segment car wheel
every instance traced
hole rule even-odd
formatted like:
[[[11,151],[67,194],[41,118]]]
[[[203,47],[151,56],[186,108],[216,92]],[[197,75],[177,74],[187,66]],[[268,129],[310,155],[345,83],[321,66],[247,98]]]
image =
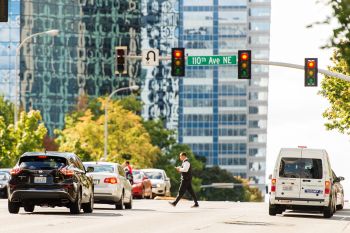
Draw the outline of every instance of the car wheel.
[[[70,213],[73,214],[79,214],[81,209],[81,193],[82,192],[78,191],[77,196],[75,201],[71,203],[70,209]]]
[[[124,192],[123,192],[119,201],[115,204],[115,208],[119,210],[123,210],[124,208]]]
[[[272,216],[276,216],[277,212],[276,206],[270,203],[269,204],[269,215]]]
[[[24,208],[25,212],[33,212],[35,208],[36,207],[32,204],[24,204]]]
[[[20,209],[20,204],[16,202],[14,202],[8,201],[8,209],[9,213],[14,214],[18,214],[18,213]]]
[[[130,198],[130,202],[129,203],[125,203],[124,205],[126,210],[127,209],[132,209],[132,203],[133,199],[131,194]]]
[[[94,197],[92,192],[90,196],[90,201],[87,203],[82,204],[82,206],[84,213],[92,213],[93,211],[94,201]]]
[[[341,204],[342,205],[337,205],[337,210],[342,210],[344,206]]]
[[[333,204],[331,202],[332,199],[330,199],[330,201],[329,206],[324,208],[323,213],[324,218],[331,218],[333,215]]]

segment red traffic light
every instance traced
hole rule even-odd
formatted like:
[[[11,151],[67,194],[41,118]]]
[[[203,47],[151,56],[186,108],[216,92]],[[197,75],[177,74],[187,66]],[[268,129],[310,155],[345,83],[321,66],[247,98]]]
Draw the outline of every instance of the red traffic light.
[[[241,56],[241,60],[245,61],[248,60],[249,56],[248,53],[242,53]]]
[[[315,61],[311,60],[307,62],[307,64],[308,68],[314,68],[315,66]]]
[[[180,50],[174,50],[174,54],[175,58],[181,58],[182,56],[182,51]]]

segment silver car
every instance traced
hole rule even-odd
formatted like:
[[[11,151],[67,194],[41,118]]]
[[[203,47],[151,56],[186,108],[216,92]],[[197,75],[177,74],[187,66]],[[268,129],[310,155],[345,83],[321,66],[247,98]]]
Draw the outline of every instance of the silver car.
[[[154,195],[163,196],[170,196],[170,191],[171,185],[170,180],[167,176],[164,170],[160,169],[142,169],[142,170],[151,181],[152,187],[152,192]]]
[[[88,174],[92,176],[94,184],[94,199],[95,203],[111,204],[115,205],[116,209],[132,209],[132,187],[129,181],[126,176],[125,172],[121,165],[117,163],[105,162],[85,162],[83,163],[86,169],[93,167],[93,171]]]
[[[8,182],[10,178],[10,169],[0,169],[0,197],[8,198],[7,197],[7,192]]]
[[[332,172],[333,174],[333,188],[334,186],[337,201],[336,202],[336,206],[337,210],[339,210],[343,209],[344,205],[344,190],[342,184],[340,182],[344,180],[345,178],[341,176],[337,177],[333,170]]]

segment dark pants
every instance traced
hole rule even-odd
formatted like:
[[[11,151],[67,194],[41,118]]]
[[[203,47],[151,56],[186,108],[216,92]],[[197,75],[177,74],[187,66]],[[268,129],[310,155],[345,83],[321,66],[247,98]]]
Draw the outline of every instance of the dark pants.
[[[180,185],[178,194],[174,203],[176,205],[185,193],[187,191],[189,192],[193,199],[196,205],[197,204],[198,204],[197,198],[194,192],[192,187],[192,183],[191,180],[182,180]]]

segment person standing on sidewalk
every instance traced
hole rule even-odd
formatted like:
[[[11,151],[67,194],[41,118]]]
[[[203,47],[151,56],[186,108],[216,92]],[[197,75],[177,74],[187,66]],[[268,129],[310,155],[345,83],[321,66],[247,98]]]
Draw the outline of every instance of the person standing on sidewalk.
[[[176,170],[181,173],[181,182],[178,194],[175,201],[174,202],[170,202],[168,203],[175,207],[186,191],[188,191],[192,197],[195,203],[192,207],[199,207],[198,201],[196,196],[192,187],[192,168],[190,163],[188,160],[187,155],[184,151],[179,154],[179,158],[182,162],[182,166],[180,167],[176,167]]]

